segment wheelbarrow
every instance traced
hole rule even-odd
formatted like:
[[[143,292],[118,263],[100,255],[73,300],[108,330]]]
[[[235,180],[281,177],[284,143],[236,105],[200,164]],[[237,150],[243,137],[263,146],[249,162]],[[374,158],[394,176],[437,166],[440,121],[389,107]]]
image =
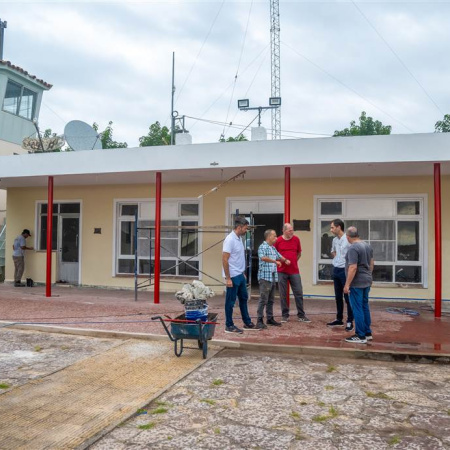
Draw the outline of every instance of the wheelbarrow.
[[[208,348],[208,340],[211,340],[214,334],[217,316],[217,313],[209,313],[206,321],[196,320],[187,320],[185,314],[181,314],[174,319],[165,319],[160,316],[151,317],[152,320],[160,320],[170,340],[174,342],[174,352],[177,357],[180,357],[183,352],[184,348],[195,348],[184,346],[184,340],[186,339],[197,340],[198,347],[201,351],[202,349],[203,359],[206,359]],[[167,326],[165,322],[170,322],[170,331]]]

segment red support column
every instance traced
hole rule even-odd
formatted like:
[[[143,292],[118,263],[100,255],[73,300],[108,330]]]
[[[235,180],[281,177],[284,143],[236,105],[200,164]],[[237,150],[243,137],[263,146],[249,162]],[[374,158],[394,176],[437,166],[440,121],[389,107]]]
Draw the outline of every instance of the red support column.
[[[160,301],[160,271],[161,235],[161,172],[156,172],[156,183],[155,206],[155,248],[154,271],[154,303],[159,305]]]
[[[286,223],[290,223],[290,191],[291,187],[290,182],[290,167],[285,167],[285,186],[284,207],[284,222]]]
[[[284,207],[284,223],[290,223],[290,198],[291,186],[290,177],[291,173],[290,171],[290,167],[285,167],[285,184]],[[290,284],[288,280],[287,287],[287,302],[288,308],[290,305]]]
[[[52,259],[52,246],[53,224],[53,178],[51,175],[48,179],[48,191],[47,214],[47,242],[46,257],[47,255],[46,264],[46,297],[51,297],[51,291]]]
[[[435,231],[435,318],[441,318],[442,287],[442,245],[441,222],[441,186],[440,163],[434,163],[434,209]]]

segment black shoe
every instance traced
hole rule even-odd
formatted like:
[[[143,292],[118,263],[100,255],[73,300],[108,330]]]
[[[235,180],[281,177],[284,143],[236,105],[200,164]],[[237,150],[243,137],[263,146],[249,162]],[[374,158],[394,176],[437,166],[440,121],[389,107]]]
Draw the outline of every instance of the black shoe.
[[[347,322],[345,330],[346,331],[348,332],[353,331],[354,327],[353,328],[353,323],[351,322]]]
[[[299,317],[298,320],[300,322],[306,323],[310,323],[312,321],[306,316],[302,316],[304,317]]]
[[[373,338],[372,333],[367,333],[365,336],[367,341],[372,340],[373,340]]]
[[[352,336],[345,339],[345,341],[351,343],[355,343],[366,344],[367,342],[367,341],[366,337],[362,338],[355,334],[355,335]]]
[[[19,282],[17,283],[18,282],[14,283],[14,286],[17,287],[25,287],[25,284]]]
[[[243,330],[233,325],[234,326],[227,327],[225,328],[225,332],[228,333],[233,333],[242,334],[243,332]]]
[[[256,329],[260,330],[265,329],[267,329],[267,327],[264,323],[263,320],[258,320],[256,325]]]
[[[256,327],[254,323],[250,322],[249,324],[244,324],[243,329],[246,330],[255,331],[259,331],[260,329]]]
[[[273,319],[268,319],[267,321],[267,325],[277,326],[281,326],[281,323],[276,321],[272,318]]]
[[[285,316],[287,317],[282,317],[281,322],[281,323],[285,323],[289,321],[289,316]]]
[[[344,326],[344,325],[343,321],[335,320],[334,321],[327,323],[327,326],[331,327],[340,326]]]

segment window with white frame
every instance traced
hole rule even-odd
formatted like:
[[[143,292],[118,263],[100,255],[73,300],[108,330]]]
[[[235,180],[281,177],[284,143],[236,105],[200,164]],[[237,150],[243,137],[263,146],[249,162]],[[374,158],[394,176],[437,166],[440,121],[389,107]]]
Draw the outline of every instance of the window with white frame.
[[[318,235],[316,275],[318,281],[332,280],[331,245],[334,237],[330,230],[331,221],[338,218],[343,220],[346,228],[353,226],[357,227],[361,239],[368,242],[373,247],[375,266],[373,276],[375,282],[394,284],[424,284],[424,238],[426,230],[424,230],[424,197],[417,196],[408,198],[398,197],[362,197],[340,198],[317,198],[317,221],[316,231]]]
[[[189,276],[198,277],[199,273],[199,238],[198,234],[199,216],[199,201],[181,200],[165,200],[162,205],[164,220],[161,221],[161,275]],[[147,275],[154,273],[155,237],[154,206],[154,202],[132,201],[117,201],[117,219],[116,274],[133,274],[135,270],[135,252],[137,252],[137,274]],[[136,227],[136,215],[139,219]]]

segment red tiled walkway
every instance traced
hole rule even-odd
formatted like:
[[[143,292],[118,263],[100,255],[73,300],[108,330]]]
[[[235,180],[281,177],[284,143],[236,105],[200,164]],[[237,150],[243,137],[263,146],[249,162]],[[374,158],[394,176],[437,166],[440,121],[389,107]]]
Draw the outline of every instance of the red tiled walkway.
[[[328,299],[305,299],[305,311],[313,323],[307,324],[296,322],[296,316],[291,316],[291,321],[280,327],[272,327],[263,331],[249,331],[237,336],[224,333],[223,295],[210,299],[210,312],[218,312],[220,325],[216,327],[214,338],[224,340],[240,342],[268,344],[284,344],[297,346],[354,349],[363,349],[368,351],[395,352],[405,352],[416,354],[450,355],[450,315],[444,314],[442,319],[434,319],[434,314],[424,302],[391,303],[371,301],[374,340],[366,345],[350,344],[342,341],[348,334],[341,328],[328,328],[325,324],[334,318],[335,310],[334,300]],[[53,298],[45,299],[43,287],[23,288],[15,288],[9,285],[0,285],[0,320],[18,322],[55,324],[66,327],[155,334],[165,334],[159,322],[151,322],[150,318],[155,315],[166,315],[173,317],[183,312],[183,308],[172,294],[163,294],[159,305],[153,304],[153,294],[148,292],[140,292],[138,302],[134,301],[133,291],[85,288],[57,287],[53,289]],[[415,317],[387,312],[388,307],[414,309],[421,314]],[[257,298],[250,300],[250,314],[255,315],[257,303]],[[239,309],[235,307],[236,325],[240,326]],[[280,312],[277,304],[274,310]]]

